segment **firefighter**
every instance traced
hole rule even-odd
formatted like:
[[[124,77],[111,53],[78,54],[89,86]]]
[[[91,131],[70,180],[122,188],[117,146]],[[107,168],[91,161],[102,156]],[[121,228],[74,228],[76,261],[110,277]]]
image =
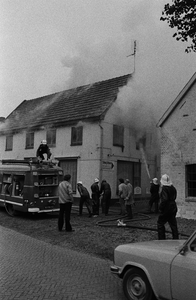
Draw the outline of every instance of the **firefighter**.
[[[159,189],[160,187],[158,183],[158,179],[156,178],[155,177],[152,181],[150,189],[151,197],[149,203],[149,213],[153,212],[152,211],[152,207],[154,203],[155,205],[155,213],[158,213],[159,197],[160,199],[159,193]]]
[[[77,184],[77,188],[81,198],[80,197],[79,208],[79,216],[83,216],[82,215],[83,208],[84,202],[86,206],[89,214],[89,217],[92,217],[92,215],[90,201],[90,195],[86,187],[84,187],[82,181],[79,181]]]
[[[99,214],[99,199],[100,195],[99,184],[99,179],[97,178],[95,178],[94,182],[91,186],[92,196],[92,211],[93,217],[97,217]]]
[[[49,160],[51,156],[52,153],[51,153],[50,149],[47,144],[47,141],[46,140],[42,140],[40,145],[37,150],[36,155],[38,159],[39,160],[41,161],[45,159],[44,155],[42,154],[47,154],[47,160]]]
[[[102,206],[102,213],[105,213],[106,217],[108,214],[111,198],[111,188],[108,182],[104,179],[105,180],[102,180],[100,192],[102,195],[101,208]]]

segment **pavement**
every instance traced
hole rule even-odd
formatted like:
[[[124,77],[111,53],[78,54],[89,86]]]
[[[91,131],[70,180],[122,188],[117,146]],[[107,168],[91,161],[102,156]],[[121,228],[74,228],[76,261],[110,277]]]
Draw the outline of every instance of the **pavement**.
[[[4,227],[0,226],[0,252],[1,256],[0,263],[0,300],[55,300],[69,300],[73,299],[86,300],[124,300],[126,299],[123,293],[121,280],[110,273],[110,269],[111,261],[98,258],[93,256],[54,245],[38,240]],[[67,234],[75,234],[74,233],[65,233],[65,239]]]

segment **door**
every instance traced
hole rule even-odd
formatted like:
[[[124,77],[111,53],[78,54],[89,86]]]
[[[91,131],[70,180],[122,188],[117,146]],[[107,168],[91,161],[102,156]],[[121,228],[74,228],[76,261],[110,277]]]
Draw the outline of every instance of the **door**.
[[[117,163],[117,188],[119,183],[118,180],[119,178],[128,179],[134,188],[137,186],[141,186],[141,163],[137,162],[123,161],[118,160]]]
[[[195,300],[196,298],[196,287],[195,283],[196,271],[196,252],[194,251],[187,251],[184,255],[178,254],[180,255],[177,255],[172,264],[171,271],[171,289],[173,298],[171,299],[180,300]]]
[[[60,160],[60,167],[63,169],[63,173],[64,175],[69,174],[71,175],[71,181],[70,181],[72,185],[73,192],[76,192],[77,176],[77,159],[66,159],[64,160]]]

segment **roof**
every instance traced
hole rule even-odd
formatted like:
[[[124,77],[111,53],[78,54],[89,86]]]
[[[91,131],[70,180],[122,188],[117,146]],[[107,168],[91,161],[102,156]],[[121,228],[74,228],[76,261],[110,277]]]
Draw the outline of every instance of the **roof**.
[[[45,126],[56,127],[73,124],[82,120],[89,121],[101,120],[109,108],[116,99],[120,87],[126,85],[132,74],[128,74],[123,76],[118,77],[71,89],[59,92],[53,94],[30,100],[24,100],[6,119],[4,125],[0,130],[1,133],[16,132],[25,129],[34,130],[42,128]]]
[[[157,127],[161,127],[164,123],[169,117],[178,105],[180,102],[191,88],[196,81],[196,71],[191,78],[185,86],[181,91],[176,98],[169,107],[163,115],[159,121],[157,125]]]

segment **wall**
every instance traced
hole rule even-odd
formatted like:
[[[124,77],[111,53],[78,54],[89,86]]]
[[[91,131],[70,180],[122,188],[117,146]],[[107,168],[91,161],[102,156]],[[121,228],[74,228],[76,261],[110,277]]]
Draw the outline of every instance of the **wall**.
[[[174,111],[166,121],[163,125],[161,129],[162,136],[161,141],[161,172],[162,174],[166,173],[170,176],[173,183],[177,189],[178,193],[177,201],[178,207],[178,217],[184,217],[190,219],[196,219],[196,202],[190,202],[188,198],[186,198],[185,191],[185,168],[186,164],[196,164],[196,132],[194,128],[196,129],[195,119],[196,111],[196,103],[195,99],[196,91],[196,83],[182,99]]]

